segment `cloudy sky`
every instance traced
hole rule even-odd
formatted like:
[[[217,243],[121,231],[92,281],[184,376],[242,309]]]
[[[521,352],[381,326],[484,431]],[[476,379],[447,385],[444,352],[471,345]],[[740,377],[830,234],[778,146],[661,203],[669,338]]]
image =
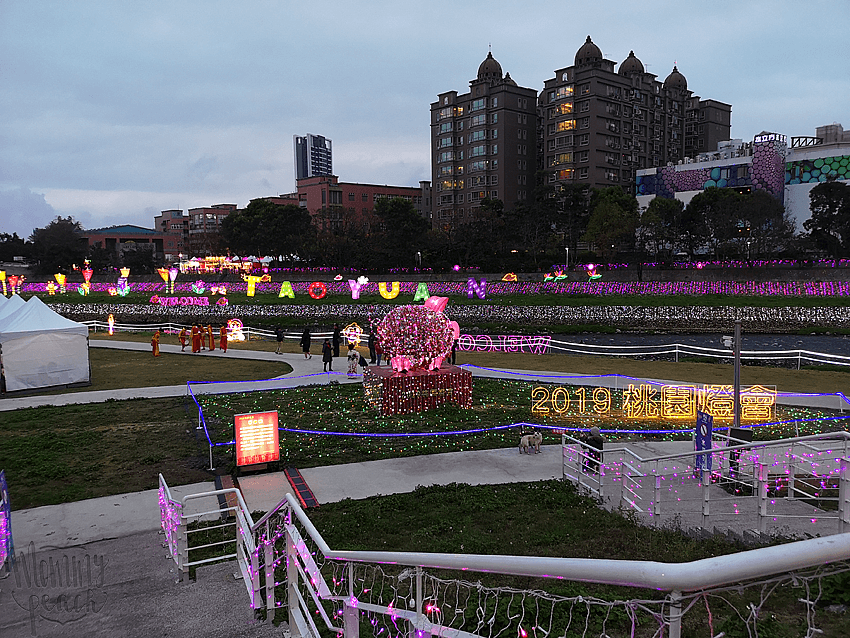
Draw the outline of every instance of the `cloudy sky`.
[[[650,72],[666,78],[675,62],[696,94],[732,104],[732,136],[749,140],[763,129],[792,135],[813,135],[817,126],[838,121],[850,130],[850,8],[847,1],[719,0],[710,3],[657,0],[611,2],[475,1],[455,3],[256,0],[231,1],[0,0],[0,231],[26,236],[58,215],[75,217],[88,229],[127,222],[151,228],[157,211],[229,203],[245,206],[251,198],[294,191],[292,135],[314,133],[333,139],[335,173],[344,181],[413,185],[430,178],[429,105],[441,91],[466,89],[491,45],[494,56],[520,85],[540,89],[556,69],[570,65],[588,33],[607,58],[621,63],[632,49]]]

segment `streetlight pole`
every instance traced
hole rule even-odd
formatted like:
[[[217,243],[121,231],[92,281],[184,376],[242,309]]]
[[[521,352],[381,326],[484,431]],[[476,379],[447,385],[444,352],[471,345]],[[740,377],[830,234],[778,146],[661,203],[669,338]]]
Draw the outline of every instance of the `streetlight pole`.
[[[566,255],[566,259],[565,268],[567,271],[569,268],[569,247],[567,246],[565,246]]]

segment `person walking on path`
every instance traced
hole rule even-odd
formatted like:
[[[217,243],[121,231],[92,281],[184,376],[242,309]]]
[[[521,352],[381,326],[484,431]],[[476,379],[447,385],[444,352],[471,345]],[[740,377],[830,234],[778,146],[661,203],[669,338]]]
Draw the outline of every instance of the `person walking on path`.
[[[152,353],[155,358],[160,356],[159,344],[161,334],[158,328],[151,339]]]
[[[322,349],[323,371],[327,372],[332,371],[333,350],[330,341],[326,338],[323,344]]]
[[[284,336],[282,326],[277,326],[275,330],[277,345],[276,354],[282,354],[282,345]]]
[[[585,457],[583,466],[585,472],[599,474],[603,454],[604,440],[600,432],[599,428],[594,426],[590,429],[590,434],[587,439],[587,457]]]
[[[357,376],[357,369],[360,359],[360,355],[353,343],[349,343],[347,356],[348,364],[348,370],[347,374],[348,378],[353,378]]]
[[[340,348],[341,338],[339,325],[336,322],[334,325],[334,329],[332,338],[333,354],[334,357],[340,357]]]
[[[458,340],[454,339],[452,343],[450,357],[451,365],[456,365],[456,353],[458,345]]]
[[[187,331],[185,327],[182,327],[179,333],[179,339],[181,346],[181,352],[184,351],[187,344]]]
[[[369,363],[371,364],[375,364],[376,358],[376,353],[375,349],[376,339],[375,330],[374,326],[372,326],[368,340],[367,345],[368,343],[369,354],[370,358]]]
[[[213,331],[210,323],[207,327],[207,333],[209,344],[209,350],[214,352],[215,348],[215,341]]]
[[[311,342],[311,336],[309,328],[305,328],[300,341],[300,345],[304,354],[305,359],[309,359],[313,357],[310,352]]]
[[[225,325],[221,325],[219,332],[220,336],[219,341],[219,346],[221,350],[225,353],[227,352],[227,347],[228,343],[227,336],[227,330]]]

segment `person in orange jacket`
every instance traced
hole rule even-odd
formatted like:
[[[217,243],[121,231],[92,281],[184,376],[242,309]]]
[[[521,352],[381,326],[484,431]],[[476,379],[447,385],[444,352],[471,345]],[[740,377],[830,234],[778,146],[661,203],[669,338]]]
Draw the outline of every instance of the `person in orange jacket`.
[[[182,327],[179,333],[179,339],[181,346],[181,352],[184,351],[187,344],[187,331],[185,327]]]
[[[221,350],[225,353],[227,352],[227,347],[228,343],[227,338],[227,334],[226,325],[221,325],[219,333],[220,333],[219,346]]]
[[[191,330],[192,340],[192,352],[195,353],[200,352],[201,348],[200,330],[198,325],[193,325]]]
[[[157,329],[153,336],[151,340],[152,353],[155,358],[160,356],[159,344],[160,338],[160,331]]]
[[[206,330],[209,344],[209,350],[214,352],[215,348],[215,342],[213,330],[209,323]]]

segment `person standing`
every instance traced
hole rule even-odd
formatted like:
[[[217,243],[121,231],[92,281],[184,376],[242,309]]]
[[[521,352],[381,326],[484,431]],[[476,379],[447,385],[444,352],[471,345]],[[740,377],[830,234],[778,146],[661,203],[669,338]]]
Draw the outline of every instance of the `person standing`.
[[[379,341],[376,336],[374,347],[375,347],[377,366],[380,366],[383,353],[383,349]]]
[[[451,359],[451,365],[455,365],[456,363],[456,353],[458,345],[458,340],[454,339],[452,343],[450,361]]]
[[[195,353],[200,352],[201,348],[200,343],[200,331],[199,326],[196,324],[192,326],[191,334],[192,346],[192,352]]]
[[[187,331],[185,327],[182,327],[179,333],[179,339],[181,346],[181,352],[184,351],[187,344]]]
[[[376,357],[375,345],[376,341],[375,329],[373,325],[370,331],[370,334],[367,342],[369,351],[370,358],[369,363],[375,365]]]
[[[158,328],[151,339],[152,353],[154,357],[160,357],[159,343],[161,334]]]
[[[590,434],[587,439],[587,456],[584,460],[584,468],[586,472],[598,474],[600,470],[600,466],[602,462],[603,454],[604,440],[598,427],[595,426],[590,429]]]
[[[348,378],[353,378],[357,376],[357,369],[360,357],[359,352],[355,348],[354,343],[349,343],[347,356],[348,364],[348,370],[347,374]]]
[[[311,342],[311,335],[308,327],[305,327],[304,331],[301,336],[300,345],[304,354],[305,359],[309,359],[313,357],[310,352]]]
[[[225,325],[221,325],[219,332],[220,336],[219,341],[219,346],[221,350],[225,353],[227,352],[227,347],[228,343],[227,336],[227,330]]]
[[[213,331],[211,324],[208,324],[207,329],[207,333],[209,344],[209,350],[214,352],[215,348],[215,341]]]
[[[330,341],[326,338],[323,344],[322,349],[323,371],[327,372],[332,371],[333,350]]]
[[[283,330],[281,326],[277,326],[275,330],[277,345],[276,354],[282,354],[282,344],[284,335]]]
[[[334,329],[332,338],[333,354],[334,357],[340,357],[340,349],[341,337],[339,325],[336,322],[334,325]]]

